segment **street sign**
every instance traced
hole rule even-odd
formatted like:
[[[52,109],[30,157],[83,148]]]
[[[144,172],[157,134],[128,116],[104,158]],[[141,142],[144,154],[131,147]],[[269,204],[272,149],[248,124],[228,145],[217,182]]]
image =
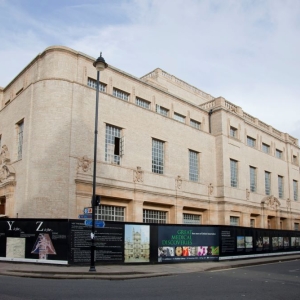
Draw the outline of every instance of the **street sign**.
[[[92,207],[85,207],[83,211],[85,215],[86,214],[92,214]]]
[[[92,214],[81,214],[77,217],[80,219],[92,219]]]
[[[95,220],[95,227],[98,228],[104,228],[105,226],[105,222],[102,220]],[[84,224],[87,226],[92,226],[92,220],[88,219],[90,220],[85,220]]]

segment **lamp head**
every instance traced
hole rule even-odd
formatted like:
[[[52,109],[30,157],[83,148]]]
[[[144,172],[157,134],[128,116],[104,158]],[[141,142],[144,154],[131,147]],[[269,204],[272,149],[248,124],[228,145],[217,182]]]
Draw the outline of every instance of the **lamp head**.
[[[103,71],[106,67],[107,69],[108,64],[107,64],[102,56],[102,52],[100,52],[100,56],[97,59],[93,64],[93,65],[96,69],[98,71]]]

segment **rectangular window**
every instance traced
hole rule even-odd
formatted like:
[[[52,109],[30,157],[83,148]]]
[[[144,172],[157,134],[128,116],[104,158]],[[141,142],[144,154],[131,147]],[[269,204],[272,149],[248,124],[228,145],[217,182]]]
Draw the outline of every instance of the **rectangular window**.
[[[97,80],[91,79],[93,78],[88,78],[88,80],[87,85],[95,89],[96,89],[97,85]],[[104,92],[106,92],[106,84],[99,82],[99,91]]]
[[[247,136],[247,145],[251,147],[255,147],[256,145],[256,140],[254,138]]]
[[[255,219],[251,218],[253,219],[250,219],[250,227],[255,228]]]
[[[262,150],[264,153],[268,153],[269,155],[270,151],[270,146],[264,143],[262,143]]]
[[[24,121],[22,121],[17,124],[18,128],[18,160],[22,159],[23,147],[23,137],[24,125]]]
[[[265,193],[266,195],[270,195],[271,193],[271,173],[266,171],[265,172]]]
[[[299,223],[294,223],[294,230],[297,231],[299,230]]]
[[[147,209],[143,209],[143,223],[163,223],[163,224],[167,223],[167,212],[163,211],[151,210]]]
[[[114,96],[125,101],[129,101],[129,96],[130,94],[121,90],[114,88],[113,89],[113,96]]]
[[[157,105],[156,106],[156,112],[164,116],[168,116],[169,110],[161,106]]]
[[[121,221],[121,222],[125,221],[125,209],[124,207],[105,205],[101,205],[98,207],[96,207],[96,210],[95,215],[96,219],[108,221]]]
[[[256,175],[256,168],[251,166],[250,167],[250,191],[252,192],[256,192],[256,180],[257,182]]]
[[[152,172],[154,173],[163,174],[164,168],[164,142],[160,141],[161,140],[152,139]]]
[[[297,201],[298,201],[298,181],[294,180],[293,181],[293,188],[294,200]]]
[[[231,126],[230,129],[230,136],[234,138],[237,138],[237,129]]]
[[[122,154],[123,156],[124,146],[124,138],[121,138],[121,129],[117,127],[110,125],[107,124],[106,127],[105,148],[105,161],[117,164],[119,165],[120,163],[120,158]]]
[[[280,199],[281,197],[281,200],[284,196],[284,189],[283,176],[278,176],[278,195]]]
[[[199,130],[200,130],[201,124],[201,123],[192,119],[190,119],[190,126]]]
[[[177,113],[174,113],[174,119],[182,123],[185,123],[185,116],[181,115]]]
[[[239,217],[230,216],[230,225],[233,226],[239,226]]]
[[[238,185],[238,162],[232,159],[230,159],[230,163],[231,179],[231,187],[237,187]]]
[[[190,150],[189,151],[189,180],[194,181],[198,181],[198,168],[199,164],[198,157],[198,153],[194,151]]]
[[[148,109],[150,109],[150,102],[146,100],[136,97],[136,104],[141,107]]]
[[[277,158],[282,159],[282,151],[277,149],[276,150],[275,154]]]
[[[191,214],[183,213],[183,224],[199,224],[197,225],[201,224],[201,215]]]
[[[293,155],[293,159],[292,162],[297,165],[298,165],[298,160],[296,155]]]

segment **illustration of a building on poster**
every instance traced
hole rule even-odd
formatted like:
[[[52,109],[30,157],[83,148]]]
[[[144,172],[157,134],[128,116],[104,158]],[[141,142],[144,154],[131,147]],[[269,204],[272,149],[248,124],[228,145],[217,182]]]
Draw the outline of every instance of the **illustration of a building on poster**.
[[[150,260],[150,225],[125,225],[125,233],[124,258],[124,262],[127,263],[132,262],[136,263],[149,262]]]
[[[44,233],[40,233],[35,243],[31,253],[40,255],[39,256],[39,259],[44,259],[44,260],[48,259],[48,255],[50,254],[52,255],[56,255],[56,251],[55,250],[49,234]]]
[[[243,236],[237,236],[237,247],[238,249],[242,249],[245,248],[245,237]]]

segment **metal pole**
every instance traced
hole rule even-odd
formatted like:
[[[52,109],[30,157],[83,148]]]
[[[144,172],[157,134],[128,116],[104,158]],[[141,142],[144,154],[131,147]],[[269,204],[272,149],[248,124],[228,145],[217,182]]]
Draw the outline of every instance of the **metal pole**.
[[[96,97],[96,105],[95,120],[94,151],[94,155],[93,176],[93,181],[92,202],[92,221],[91,242],[91,256],[90,267],[89,271],[91,272],[95,272],[96,271],[95,264],[95,213],[96,191],[96,175],[97,153],[97,146],[98,124],[98,114],[99,92],[99,81],[100,73],[101,72],[97,71],[97,76]]]

